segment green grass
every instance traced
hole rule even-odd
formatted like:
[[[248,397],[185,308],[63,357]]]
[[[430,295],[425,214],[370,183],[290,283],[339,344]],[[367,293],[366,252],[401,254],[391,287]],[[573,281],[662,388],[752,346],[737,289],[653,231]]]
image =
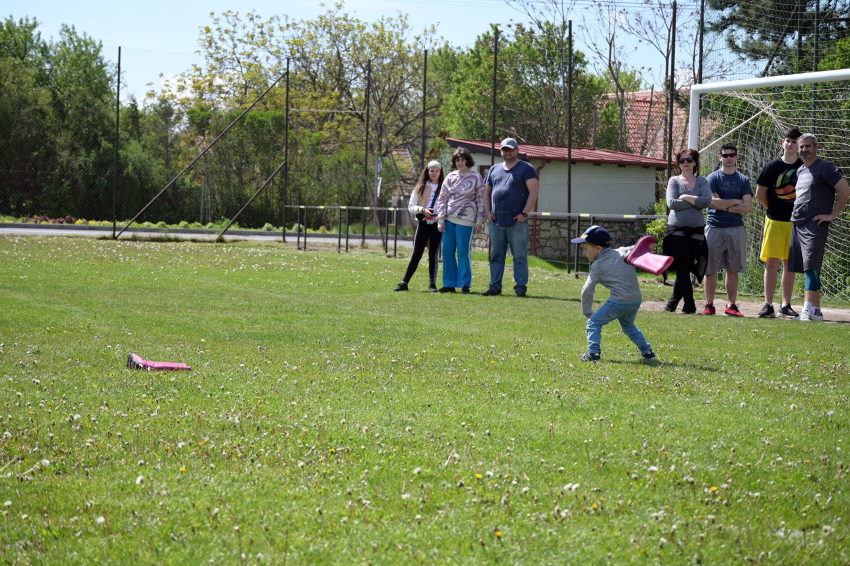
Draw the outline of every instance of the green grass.
[[[849,325],[641,313],[637,321],[665,364],[654,368],[639,364],[635,347],[611,324],[603,333],[603,362],[592,366],[576,361],[587,345],[579,301],[581,279],[533,266],[528,299],[428,294],[424,263],[406,293],[391,293],[407,263],[372,252],[297,251],[281,244],[207,244],[0,236],[0,371],[3,403],[0,445],[0,557],[9,564],[658,564],[845,564],[850,560],[847,458]],[[128,351],[152,360],[187,362],[193,372],[144,372],[125,369]],[[474,289],[484,290],[487,265],[474,263]],[[670,292],[648,279],[646,298]]]

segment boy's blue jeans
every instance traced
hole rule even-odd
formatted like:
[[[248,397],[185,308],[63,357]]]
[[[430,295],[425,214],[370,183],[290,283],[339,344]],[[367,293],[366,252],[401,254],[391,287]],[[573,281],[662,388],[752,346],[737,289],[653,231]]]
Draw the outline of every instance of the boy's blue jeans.
[[[646,340],[642,332],[634,323],[641,303],[621,304],[608,300],[587,320],[588,353],[601,354],[601,332],[603,326],[613,321],[618,320],[624,333],[631,341],[637,345],[642,355],[647,354],[652,351],[651,345]]]

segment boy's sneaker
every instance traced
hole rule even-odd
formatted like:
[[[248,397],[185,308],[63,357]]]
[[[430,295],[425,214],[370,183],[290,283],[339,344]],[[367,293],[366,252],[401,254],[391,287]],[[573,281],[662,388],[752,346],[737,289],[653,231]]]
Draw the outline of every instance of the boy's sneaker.
[[[807,309],[803,309],[799,315],[792,320],[809,321],[823,321],[824,319],[823,314],[817,314]]]
[[[696,313],[696,306],[694,305],[686,305],[682,307],[681,313],[687,315]]]
[[[655,364],[659,361],[656,355],[653,351],[651,351],[646,354],[642,354],[642,361],[645,363]]]
[[[709,303],[707,304],[706,304],[701,314],[706,315],[714,315],[716,314],[716,310],[714,305],[710,303]]]
[[[775,318],[775,314],[774,307],[771,305],[766,303],[758,314],[758,318]]]
[[[393,290],[396,292],[409,290],[408,288],[408,284],[403,281],[399,283],[399,285]]]
[[[456,289],[453,287],[441,287],[438,292],[441,293],[456,293]]]
[[[430,285],[429,283],[429,291],[432,293],[436,293],[439,291],[435,283],[431,283]]]
[[[583,354],[580,359],[584,362],[597,362],[601,360],[600,354],[596,353],[588,353]]]
[[[471,291],[469,286],[462,286],[461,291],[462,294],[470,294],[471,292]]]
[[[675,312],[679,302],[678,300],[668,300],[668,301],[664,308],[664,311],[669,312]]]
[[[724,314],[728,316],[742,317],[745,316],[741,313],[736,304],[729,304],[725,309]]]
[[[789,303],[788,305],[784,305],[780,307],[779,311],[782,315],[794,318],[800,315],[795,311],[793,309]]]

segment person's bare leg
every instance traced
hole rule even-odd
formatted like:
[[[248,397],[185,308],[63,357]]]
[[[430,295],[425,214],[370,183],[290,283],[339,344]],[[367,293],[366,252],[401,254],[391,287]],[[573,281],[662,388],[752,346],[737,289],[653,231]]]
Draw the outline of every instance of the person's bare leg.
[[[739,284],[739,273],[727,270],[725,279],[726,285],[727,300],[729,304],[736,304]]]
[[[712,274],[706,274],[704,277],[704,287],[707,304],[713,304],[715,296],[717,283],[717,274],[716,273]]]
[[[782,305],[790,305],[793,297],[793,292],[795,281],[795,273],[788,270],[788,264],[787,260],[782,261],[783,267],[783,272],[781,281],[782,293]]]
[[[821,292],[820,290],[815,291],[811,291],[805,290],[805,301],[811,303],[813,307],[820,308],[820,304]]]
[[[764,290],[765,302],[772,305],[777,283],[777,274],[780,260],[777,258],[769,258],[766,263],[764,273]],[[784,283],[785,273],[783,273],[783,298],[784,296]]]

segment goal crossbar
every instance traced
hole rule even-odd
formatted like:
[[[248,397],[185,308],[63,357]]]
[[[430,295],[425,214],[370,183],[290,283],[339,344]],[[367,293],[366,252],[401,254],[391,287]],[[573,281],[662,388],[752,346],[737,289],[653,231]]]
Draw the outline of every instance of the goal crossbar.
[[[692,85],[690,95],[689,125],[688,148],[697,150],[699,143],[700,106],[699,99],[701,94],[719,92],[735,91],[759,88],[796,85],[845,80],[850,79],[850,69],[836,70],[774,76],[740,80]]]

